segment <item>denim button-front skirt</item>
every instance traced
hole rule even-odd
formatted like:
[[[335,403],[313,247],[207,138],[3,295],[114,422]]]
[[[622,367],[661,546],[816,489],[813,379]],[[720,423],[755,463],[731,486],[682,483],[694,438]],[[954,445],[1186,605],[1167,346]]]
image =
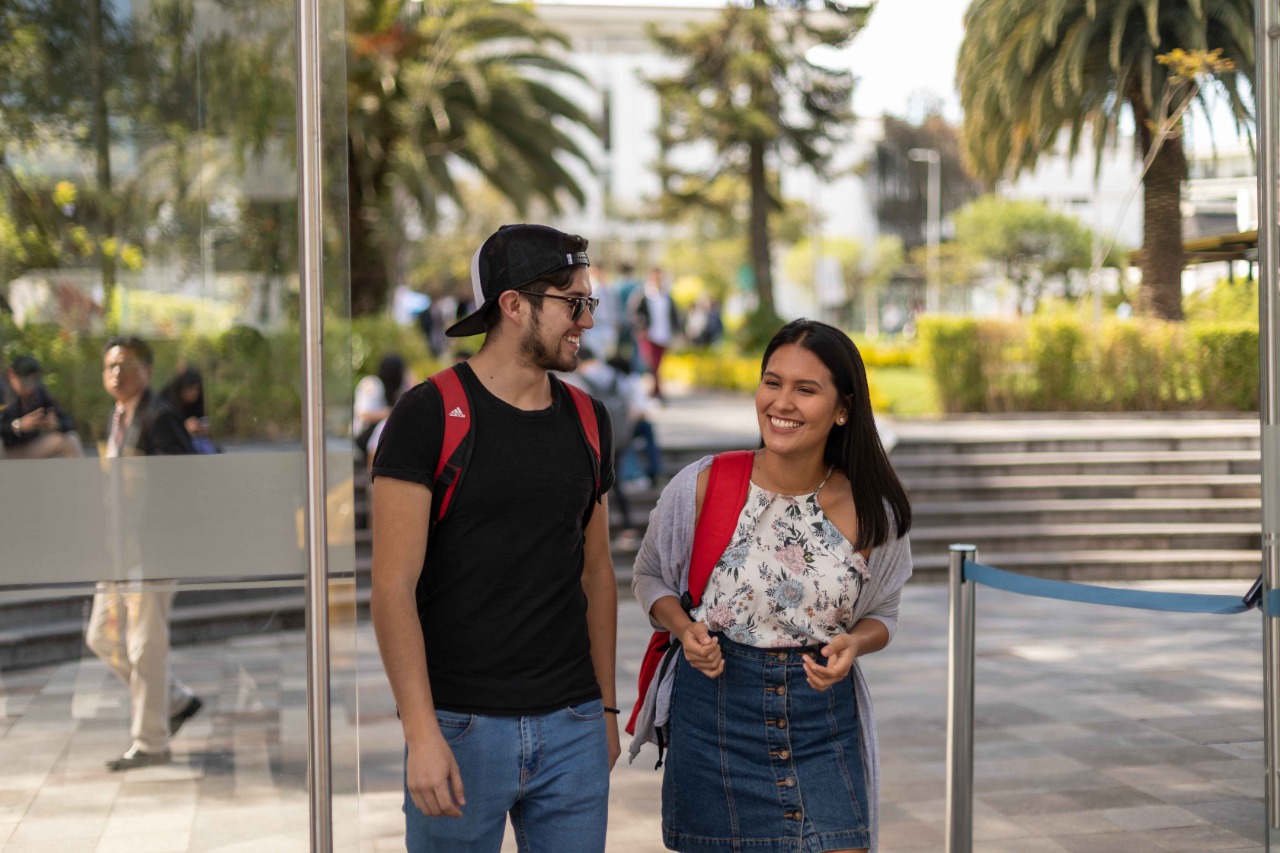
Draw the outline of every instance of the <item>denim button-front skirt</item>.
[[[718,678],[710,679],[690,666],[680,653],[677,657],[662,797],[663,840],[670,849],[680,851],[802,851],[808,853],[869,846],[869,814],[857,707],[851,678],[819,693],[807,684],[799,649],[760,649],[738,644],[718,635],[726,666]]]

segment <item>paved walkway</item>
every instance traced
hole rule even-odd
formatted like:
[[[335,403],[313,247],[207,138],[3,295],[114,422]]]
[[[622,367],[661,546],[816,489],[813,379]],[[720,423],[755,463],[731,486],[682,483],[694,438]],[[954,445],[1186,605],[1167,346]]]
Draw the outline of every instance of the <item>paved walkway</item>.
[[[1258,617],[1177,616],[1056,603],[983,590],[979,594],[975,850],[989,853],[1263,850],[1260,629]],[[4,851],[306,851],[304,641],[300,632],[280,632],[175,650],[174,666],[210,705],[175,740],[175,764],[117,775],[104,773],[101,762],[125,745],[127,694],[98,661],[90,659],[0,677],[0,850]],[[884,752],[884,853],[936,853],[942,849],[945,742],[946,592],[942,586],[908,585],[897,641],[867,661]],[[402,740],[368,625],[347,623],[334,637],[335,822],[341,850],[402,850],[399,807]],[[652,751],[632,765],[620,764],[613,774],[609,852],[658,852],[660,775],[652,770]],[[647,626],[633,600],[620,603],[622,702],[629,707]],[[1164,588],[1235,593],[1238,583],[1177,582]]]

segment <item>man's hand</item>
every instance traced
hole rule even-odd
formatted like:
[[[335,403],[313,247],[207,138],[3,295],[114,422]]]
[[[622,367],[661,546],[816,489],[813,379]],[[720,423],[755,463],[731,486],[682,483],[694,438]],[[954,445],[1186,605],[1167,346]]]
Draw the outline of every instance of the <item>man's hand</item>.
[[[607,742],[608,747],[609,765],[610,771],[614,768],[621,752],[618,715],[606,712]]]
[[[459,818],[463,815],[460,808],[466,804],[460,770],[449,746],[437,731],[423,746],[409,748],[406,770],[407,784],[413,803],[425,815],[432,817],[445,816]]]
[[[22,433],[33,433],[45,428],[46,412],[46,408],[38,408],[18,418]]]
[[[707,626],[700,622],[693,622],[684,630],[680,638],[685,656],[690,665],[710,678],[717,678],[724,670],[724,660],[717,638],[710,637]]]
[[[808,684],[818,691],[825,691],[834,684],[847,678],[857,656],[855,651],[853,638],[845,632],[834,638],[822,649],[822,653],[827,659],[826,665],[820,665],[809,656],[804,655],[804,666]]]

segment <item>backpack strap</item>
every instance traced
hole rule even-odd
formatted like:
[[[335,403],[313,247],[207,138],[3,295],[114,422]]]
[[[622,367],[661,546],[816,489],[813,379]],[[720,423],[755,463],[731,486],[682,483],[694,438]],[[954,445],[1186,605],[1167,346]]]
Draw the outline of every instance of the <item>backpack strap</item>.
[[[452,504],[453,497],[461,483],[474,443],[471,430],[472,414],[469,397],[455,366],[439,371],[428,379],[440,393],[444,418],[444,432],[432,486],[432,504],[431,525],[437,524],[445,518]],[[576,409],[580,433],[590,452],[595,492],[584,523],[584,528],[600,492],[601,458],[599,425],[592,399],[585,391],[552,377],[553,385],[557,384],[567,389]]]
[[[568,391],[577,411],[580,430],[583,438],[591,452],[596,495],[599,496],[600,486],[601,450],[599,425],[592,397],[584,390],[572,384],[554,379]]]
[[[440,393],[444,418],[444,432],[432,486],[433,503],[431,519],[432,526],[443,519],[448,511],[470,455],[473,442],[471,438],[471,410],[469,398],[455,367],[450,367],[436,373],[428,379]]]
[[[730,543],[749,490],[754,453],[748,449],[721,453],[712,462],[702,507],[695,529],[690,565],[688,590],[682,598],[686,611],[698,606],[707,583],[715,566]]]
[[[716,456],[711,465],[701,511],[695,528],[690,565],[688,590],[681,596],[681,604],[687,613],[698,605],[713,569],[730,543],[737,526],[737,520],[746,501],[754,458],[754,451],[728,451]],[[642,660],[638,680],[638,698],[625,729],[628,734],[634,735],[639,713],[655,679],[660,683],[670,659],[668,652],[673,647],[673,638],[666,630],[656,630],[651,637]],[[658,766],[661,766],[664,748],[663,735],[658,733]]]

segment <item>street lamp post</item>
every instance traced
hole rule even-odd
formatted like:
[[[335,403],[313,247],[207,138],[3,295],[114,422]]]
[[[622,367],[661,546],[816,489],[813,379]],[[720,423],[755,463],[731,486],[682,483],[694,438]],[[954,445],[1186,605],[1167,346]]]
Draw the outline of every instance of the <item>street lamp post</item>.
[[[908,158],[912,161],[928,163],[927,180],[926,232],[927,250],[926,287],[926,310],[930,313],[938,313],[940,306],[939,258],[940,226],[940,176],[941,158],[939,150],[928,148],[913,148],[908,151]]]

